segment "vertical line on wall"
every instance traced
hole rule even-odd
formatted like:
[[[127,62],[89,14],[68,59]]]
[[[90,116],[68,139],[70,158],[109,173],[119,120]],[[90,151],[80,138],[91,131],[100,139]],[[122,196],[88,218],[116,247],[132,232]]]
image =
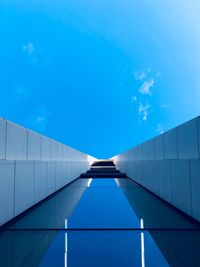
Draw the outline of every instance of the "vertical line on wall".
[[[159,186],[159,196],[161,196],[161,182],[160,169],[160,160],[158,160],[158,172]]]
[[[14,203],[13,208],[14,206],[14,218],[15,216],[15,200],[16,192],[15,194],[16,188],[16,160],[14,160],[14,198],[13,199]]]
[[[52,140],[48,140],[50,144],[50,155],[49,159],[52,160],[52,150],[53,152],[52,145]]]
[[[5,161],[7,158],[7,121],[5,121],[5,125],[6,123],[5,128]]]
[[[47,191],[47,177],[48,173],[47,175],[48,169],[48,162],[44,163],[46,164],[46,198],[48,196]]]
[[[196,122],[197,128],[197,139],[198,153],[198,158],[200,158],[200,142],[199,144],[200,140],[200,117],[199,117]]]
[[[176,142],[177,154],[177,158],[179,161],[179,155],[178,150],[179,152],[178,147],[178,129],[179,128],[175,129],[176,138]]]
[[[42,160],[42,136],[40,134],[40,160]]]
[[[35,181],[36,167],[36,162],[34,159],[34,164],[33,177],[33,202],[35,205]]]
[[[171,205],[173,201],[173,193],[172,180],[172,164],[173,160],[169,160],[170,164],[169,168],[170,166],[170,186],[171,190],[170,199]]]
[[[26,154],[26,160],[28,160],[28,143],[29,137],[29,133],[26,129],[27,135],[27,139],[26,143],[27,141]]]
[[[191,167],[191,160],[189,160],[189,171],[190,185],[190,195],[191,203],[190,201],[191,210],[191,214],[193,217],[193,207],[192,192],[192,184],[191,180],[192,176]]]

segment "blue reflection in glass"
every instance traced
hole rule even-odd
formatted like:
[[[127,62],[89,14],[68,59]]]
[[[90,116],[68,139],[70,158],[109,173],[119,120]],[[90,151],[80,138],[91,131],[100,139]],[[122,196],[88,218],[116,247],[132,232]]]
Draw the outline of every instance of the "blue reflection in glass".
[[[200,266],[200,257],[198,252],[200,248],[200,233],[197,226],[179,213],[170,206],[139,186],[129,179],[79,179],[62,190],[16,222],[11,227],[0,233],[0,266],[11,267],[23,266],[36,267],[55,267],[80,267],[85,266],[90,267],[111,266],[122,267],[140,266],[144,267],[167,266]],[[169,230],[176,228],[178,230]],[[148,227],[148,231],[144,228]]]

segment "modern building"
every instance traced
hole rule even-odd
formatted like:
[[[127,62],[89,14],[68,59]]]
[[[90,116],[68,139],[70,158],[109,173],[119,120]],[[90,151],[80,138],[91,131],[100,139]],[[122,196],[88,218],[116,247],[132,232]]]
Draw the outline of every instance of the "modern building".
[[[108,160],[98,160],[88,155],[4,119],[0,117],[0,266],[5,267],[27,266],[34,267],[38,266],[99,267],[114,266],[118,267],[141,266],[200,266],[200,207],[199,203],[200,195],[200,116],[192,120]]]

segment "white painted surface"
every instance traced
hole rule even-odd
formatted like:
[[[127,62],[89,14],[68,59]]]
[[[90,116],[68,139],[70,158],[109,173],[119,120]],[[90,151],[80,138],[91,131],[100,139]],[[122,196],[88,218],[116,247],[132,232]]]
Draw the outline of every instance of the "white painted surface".
[[[181,159],[197,159],[198,157],[198,138],[197,123],[197,119],[195,119],[191,121],[178,127],[177,130],[178,151],[178,158]]]
[[[47,196],[55,192],[56,188],[56,162],[50,161],[52,162],[47,162]]]
[[[200,118],[199,116],[197,121],[198,133],[198,158],[200,158]]]
[[[52,140],[51,141],[50,143],[51,147],[51,160],[58,160],[58,143]]]
[[[0,118],[0,159],[5,159],[5,148],[6,144],[5,146],[6,136],[6,123],[4,119]]]
[[[6,222],[14,217],[14,161],[10,161],[0,160],[0,225],[4,224]]]
[[[167,159],[177,159],[177,136],[176,129],[174,129],[169,131],[164,134],[164,158]]]
[[[193,160],[190,162],[191,174],[191,185],[192,203],[192,213],[193,217],[200,221],[200,160]]]
[[[58,143],[58,161],[62,161],[63,159],[63,148],[64,146],[62,144]]]
[[[172,187],[172,204],[183,211],[190,215],[192,215],[191,210],[191,195],[190,180],[189,161],[187,160],[177,160],[179,161],[174,161],[171,163]]]
[[[40,160],[41,158],[41,135],[38,134],[34,132],[28,130],[27,132],[28,134],[28,148],[27,159],[30,160]]]
[[[63,170],[62,166],[63,168],[62,162],[56,162],[56,190],[60,189],[62,186],[63,174]]]
[[[34,182],[34,204],[37,203],[43,199],[47,196],[47,162],[36,161],[35,164]]]
[[[51,148],[50,139],[46,138],[42,136],[41,147],[41,160],[46,160],[46,161],[51,159]]]
[[[160,195],[160,185],[159,172],[159,168],[158,161],[152,160],[153,161],[149,161],[149,173],[146,174],[149,180],[149,189],[153,192],[158,195]]]
[[[16,162],[15,179],[15,216],[19,214],[33,205],[34,201],[33,197],[34,189],[34,161],[28,161],[30,162],[24,161],[19,161],[21,162]]]
[[[162,160],[164,159],[164,139],[163,141],[164,137],[162,133],[161,135],[155,138],[154,139],[155,155],[155,159]]]
[[[115,157],[115,161],[118,169],[126,173],[131,178],[183,211],[194,218],[200,221],[200,207],[199,203],[200,195],[200,168],[199,164],[200,158],[200,116],[194,119],[150,140]],[[156,160],[158,160],[159,169],[158,176],[155,171]],[[154,150],[152,147],[151,142],[154,142]],[[151,159],[155,155],[155,160]]]
[[[169,160],[165,160],[167,161],[159,161],[159,168],[160,186],[160,196],[164,199],[170,203],[172,202],[172,185],[171,168],[171,161]]]
[[[154,143],[154,139],[152,139],[150,140],[145,143],[145,150],[146,158],[144,159],[154,160],[155,158]]]
[[[26,129],[13,123],[7,121],[7,126],[6,145],[6,159],[9,160],[26,160],[27,158],[27,133]]]
[[[82,153],[72,148],[55,141],[4,119],[0,117],[0,177],[1,181],[0,188],[0,208],[2,210],[0,214],[0,225],[1,225],[32,206],[38,202],[78,177],[82,172],[86,172],[89,168],[88,159],[88,155]],[[2,209],[3,206],[7,208]]]

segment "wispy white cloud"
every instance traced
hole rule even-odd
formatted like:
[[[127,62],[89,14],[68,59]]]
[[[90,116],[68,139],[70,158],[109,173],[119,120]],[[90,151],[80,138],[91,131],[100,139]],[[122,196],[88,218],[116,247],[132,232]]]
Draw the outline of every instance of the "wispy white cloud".
[[[140,88],[139,91],[141,94],[151,95],[152,94],[151,91],[152,87],[153,87],[155,82],[154,79],[149,79],[151,80],[145,81],[144,82]]]
[[[32,55],[35,50],[34,45],[30,42],[28,43],[27,44],[22,46],[22,51],[27,54],[27,55],[32,56]]]
[[[33,65],[37,64],[41,53],[43,53],[42,49],[41,52],[35,49],[35,48],[32,42],[30,42],[22,46],[22,50],[24,54],[25,54],[27,58],[26,59],[29,63]]]
[[[160,134],[164,133],[164,131],[163,126],[159,123],[157,126],[155,132],[156,130],[156,133]]]
[[[46,128],[48,124],[50,114],[45,107],[42,107],[40,108],[34,112],[33,116],[31,118],[31,125],[33,126],[34,130],[36,130],[40,132],[45,132]]]
[[[45,115],[40,115],[36,117],[35,120],[35,121],[37,125],[45,122],[47,118],[46,117]]]
[[[139,103],[138,110],[138,112],[140,116],[143,121],[147,121],[148,117],[148,115],[150,111],[151,106],[148,104],[145,105],[141,103]]]
[[[144,80],[142,79],[146,78],[147,75],[145,71],[137,71],[135,72],[134,73],[134,78],[137,80]]]

